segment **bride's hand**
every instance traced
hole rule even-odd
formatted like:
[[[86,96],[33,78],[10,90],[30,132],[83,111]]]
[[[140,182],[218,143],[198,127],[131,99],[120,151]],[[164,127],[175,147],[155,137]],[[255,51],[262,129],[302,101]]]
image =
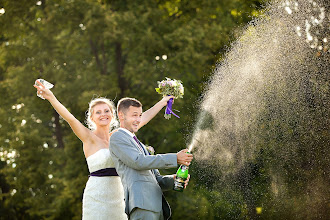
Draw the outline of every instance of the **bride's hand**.
[[[37,84],[39,85],[35,85],[33,86],[37,89],[37,93],[42,96],[46,99],[48,100],[53,97],[54,97],[54,94],[48,89],[38,80],[36,80],[36,84]]]

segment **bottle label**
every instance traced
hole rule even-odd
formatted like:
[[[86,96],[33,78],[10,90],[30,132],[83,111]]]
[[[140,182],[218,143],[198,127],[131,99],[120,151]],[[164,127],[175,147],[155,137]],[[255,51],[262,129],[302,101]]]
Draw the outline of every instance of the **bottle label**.
[[[180,178],[176,178],[174,182],[174,190],[178,190],[182,191],[184,189],[185,181],[184,179]]]

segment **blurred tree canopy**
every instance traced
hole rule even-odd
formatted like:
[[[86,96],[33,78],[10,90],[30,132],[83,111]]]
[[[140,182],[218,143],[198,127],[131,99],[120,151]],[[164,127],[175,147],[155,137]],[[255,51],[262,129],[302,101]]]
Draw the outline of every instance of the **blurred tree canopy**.
[[[102,0],[42,0],[38,1],[22,0],[18,1],[0,0],[0,133],[0,219],[81,219],[81,205],[83,190],[88,177],[88,171],[80,140],[73,133],[68,125],[54,110],[49,103],[38,98],[33,84],[36,79],[42,78],[56,85],[52,91],[77,119],[84,123],[88,103],[93,97],[105,96],[117,102],[121,98],[127,96],[141,100],[145,111],[161,98],[154,90],[158,81],[168,77],[182,80],[185,87],[185,98],[175,101],[174,108],[180,110],[180,119],[165,120],[161,113],[139,132],[140,139],[145,143],[153,146],[158,153],[175,152],[185,147],[189,141],[196,118],[197,106],[204,88],[215,65],[219,61],[241,28],[254,17],[262,13],[262,0],[210,0],[206,1],[186,0],[138,0],[134,1]],[[173,219],[185,218],[192,219],[215,219],[213,204],[205,195],[211,193],[202,187],[194,187],[193,179],[186,194],[171,192],[166,194],[170,201],[173,211]],[[229,213],[233,206],[223,193],[217,201],[216,207],[222,206],[222,211]],[[163,173],[172,173],[176,170],[164,170]],[[234,211],[239,211],[240,207],[235,207]]]

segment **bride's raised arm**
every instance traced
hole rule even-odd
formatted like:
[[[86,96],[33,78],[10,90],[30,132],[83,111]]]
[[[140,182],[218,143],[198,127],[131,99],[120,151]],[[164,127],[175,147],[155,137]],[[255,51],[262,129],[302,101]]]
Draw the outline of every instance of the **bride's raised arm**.
[[[91,137],[90,133],[91,131],[87,128],[78,120],[60,103],[52,92],[44,86],[39,80],[36,81],[38,85],[34,85],[34,87],[38,90],[37,93],[41,95],[51,103],[51,104],[57,112],[64,120],[68,122],[73,131],[80,140],[85,143],[91,141]]]
[[[170,98],[174,98],[174,96],[166,96],[164,97],[152,107],[146,111],[144,112],[143,112],[140,124],[139,125],[139,129],[148,123],[163,107],[167,105],[167,101],[168,102]]]

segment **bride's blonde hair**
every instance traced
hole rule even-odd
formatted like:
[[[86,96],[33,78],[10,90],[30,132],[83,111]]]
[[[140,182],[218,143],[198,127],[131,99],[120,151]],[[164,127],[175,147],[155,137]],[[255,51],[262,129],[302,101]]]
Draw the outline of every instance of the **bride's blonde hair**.
[[[110,123],[110,130],[118,125],[118,123],[116,117],[116,112],[114,103],[110,100],[106,98],[102,97],[97,98],[93,99],[89,102],[89,107],[86,114],[86,123],[89,129],[91,130],[95,130],[96,129],[96,125],[91,119],[92,114],[93,116],[94,111],[94,107],[99,104],[106,104],[109,106],[110,110],[112,113],[112,119]]]

